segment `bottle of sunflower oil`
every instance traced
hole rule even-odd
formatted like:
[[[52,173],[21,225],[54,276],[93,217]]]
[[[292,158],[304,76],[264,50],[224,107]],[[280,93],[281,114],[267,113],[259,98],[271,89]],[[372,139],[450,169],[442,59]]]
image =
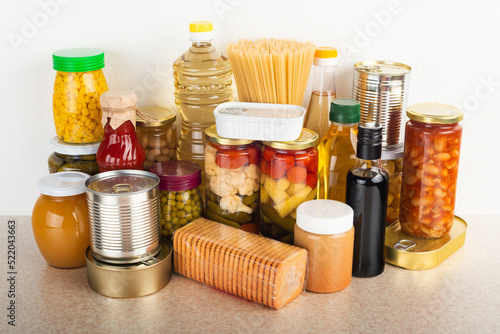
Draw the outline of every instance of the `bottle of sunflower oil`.
[[[206,129],[215,124],[213,110],[221,103],[232,101],[233,97],[231,85],[232,81],[232,68],[228,59],[215,49],[212,43],[214,36],[212,23],[208,21],[197,21],[191,23],[189,36],[193,45],[177,59],[173,65],[174,70],[175,102],[182,119],[182,127],[176,156],[180,160],[188,160],[198,163],[204,172],[204,148],[206,143],[204,135]]]
[[[336,99],[332,101],[329,117],[331,124],[327,132],[318,145],[319,154],[318,169],[318,176],[317,199],[330,199],[340,201],[345,203],[346,187],[346,177],[349,170],[354,164],[356,160],[356,155],[355,151],[357,134],[357,129],[360,118],[360,102],[350,99]]]

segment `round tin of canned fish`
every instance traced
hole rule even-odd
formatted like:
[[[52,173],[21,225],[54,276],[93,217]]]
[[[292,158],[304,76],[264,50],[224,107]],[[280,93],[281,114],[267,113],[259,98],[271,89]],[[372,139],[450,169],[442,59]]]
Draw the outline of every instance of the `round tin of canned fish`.
[[[145,261],[155,256],[160,250],[159,192],[158,188],[159,180],[158,176],[148,172],[136,170],[118,170],[101,173],[86,180],[86,190],[89,214],[90,236],[90,246],[93,257],[100,261],[117,264],[134,263]]]
[[[403,142],[402,127],[403,112],[406,108],[408,98],[409,84],[409,76],[411,71],[411,67],[401,63],[389,61],[363,61],[354,64],[353,87],[352,95],[354,99],[360,102],[361,108],[361,115],[360,124],[375,123],[381,125],[383,129],[383,146],[389,146],[396,145]]]

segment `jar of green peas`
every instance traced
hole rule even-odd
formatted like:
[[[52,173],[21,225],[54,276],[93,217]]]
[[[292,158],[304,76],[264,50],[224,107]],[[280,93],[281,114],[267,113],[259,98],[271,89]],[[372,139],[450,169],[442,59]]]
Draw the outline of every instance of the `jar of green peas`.
[[[204,208],[200,190],[201,178],[201,167],[196,163],[189,161],[177,160],[179,161],[165,161],[154,164],[149,170],[160,178],[159,190],[160,188],[160,204],[161,232],[163,236],[171,241],[174,232],[181,227],[204,215],[203,208]]]

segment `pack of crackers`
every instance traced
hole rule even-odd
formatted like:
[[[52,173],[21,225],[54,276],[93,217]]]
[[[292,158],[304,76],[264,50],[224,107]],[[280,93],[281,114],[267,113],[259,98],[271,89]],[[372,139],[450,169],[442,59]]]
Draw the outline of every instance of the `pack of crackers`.
[[[302,293],[306,286],[307,252],[306,250],[209,220],[200,218],[176,231],[174,235],[174,270],[180,274],[234,295],[255,302],[277,309],[281,308]]]

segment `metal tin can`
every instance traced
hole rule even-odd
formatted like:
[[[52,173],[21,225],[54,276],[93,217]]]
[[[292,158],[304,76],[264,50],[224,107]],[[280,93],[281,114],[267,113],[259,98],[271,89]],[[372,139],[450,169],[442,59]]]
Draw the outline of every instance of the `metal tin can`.
[[[383,137],[382,142],[384,146],[396,145],[402,142],[402,131],[401,133],[403,111],[406,107],[408,97],[409,85],[409,75],[411,71],[411,67],[401,63],[390,61],[364,61],[354,64],[353,87],[352,95],[354,99],[360,102],[361,106],[361,124],[374,123],[380,124],[383,129]]]
[[[315,199],[318,180],[317,174],[318,170],[318,150],[316,146],[318,142],[318,134],[308,129],[303,129],[301,135],[296,141],[286,142],[264,142],[261,164],[261,170],[260,207],[261,211],[260,230],[261,235],[287,243],[293,244],[294,235],[294,226],[296,222],[296,209],[302,203],[309,200]]]
[[[158,191],[159,177],[146,171],[130,170],[117,170],[101,173],[94,176],[85,181],[89,214],[90,232],[90,246],[93,256],[100,261],[121,264],[145,261],[156,255],[160,250],[159,189]]]

